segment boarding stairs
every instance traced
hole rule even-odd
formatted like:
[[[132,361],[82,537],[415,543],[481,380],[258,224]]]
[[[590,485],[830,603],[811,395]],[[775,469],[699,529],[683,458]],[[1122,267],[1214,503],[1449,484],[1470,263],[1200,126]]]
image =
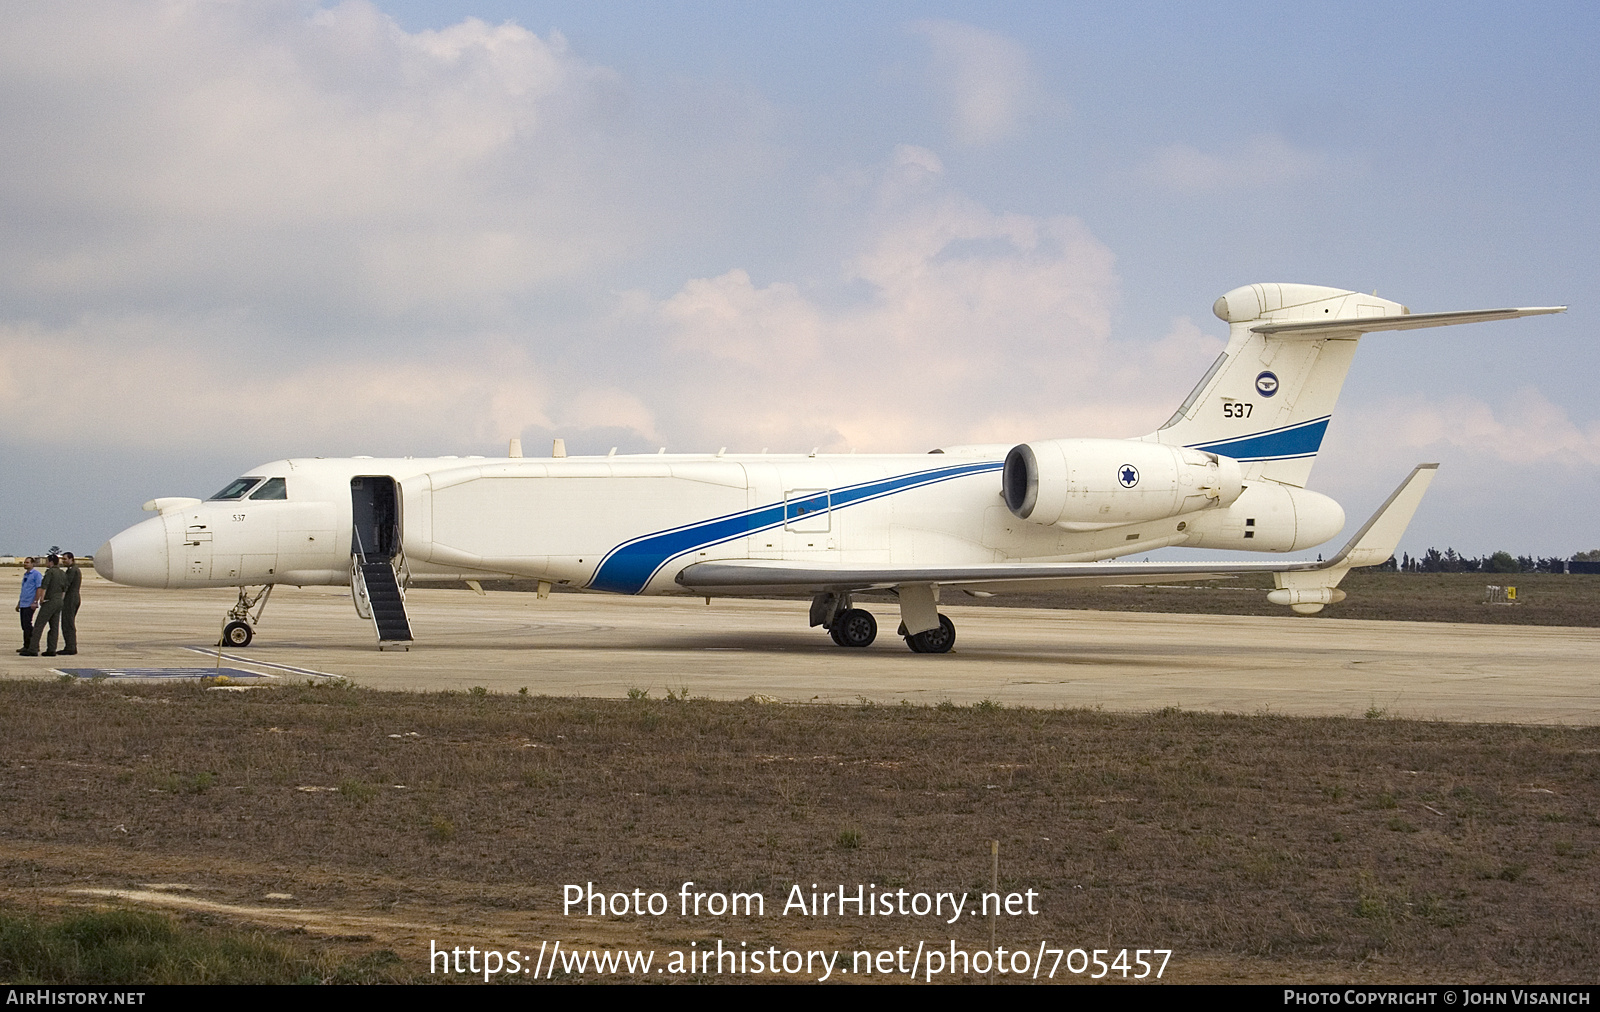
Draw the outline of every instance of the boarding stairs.
[[[408,650],[413,638],[404,600],[404,593],[399,574],[405,570],[403,561],[384,556],[370,555],[360,549],[357,534],[357,551],[352,558],[352,594],[358,614],[373,621],[380,650]]]

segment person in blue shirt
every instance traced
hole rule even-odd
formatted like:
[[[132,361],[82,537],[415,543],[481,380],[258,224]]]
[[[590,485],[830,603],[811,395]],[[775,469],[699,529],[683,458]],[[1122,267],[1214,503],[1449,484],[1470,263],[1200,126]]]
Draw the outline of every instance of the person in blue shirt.
[[[23,636],[23,649],[26,650],[30,639],[35,612],[42,594],[42,574],[35,568],[37,559],[30,557],[23,560],[24,571],[18,605],[16,609],[19,613]]]

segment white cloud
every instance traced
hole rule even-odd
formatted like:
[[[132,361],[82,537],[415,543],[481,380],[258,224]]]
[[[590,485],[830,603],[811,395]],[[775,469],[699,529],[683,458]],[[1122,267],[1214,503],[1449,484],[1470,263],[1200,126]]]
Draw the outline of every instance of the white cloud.
[[[1078,219],[997,213],[948,188],[933,153],[903,145],[881,173],[875,209],[838,285],[867,294],[842,302],[789,282],[758,283],[743,269],[690,282],[654,310],[672,373],[657,396],[669,427],[707,444],[882,451],[928,448],[941,443],[1004,441],[1074,435],[1130,436],[1159,425],[1221,346],[1185,319],[1152,351],[1113,343],[1111,313],[1118,294],[1113,255]]]
[[[202,452],[274,456],[286,453],[492,451],[509,435],[602,433],[608,442],[693,448],[919,451],[942,443],[1004,441],[1074,435],[1129,436],[1158,425],[1215,353],[1218,340],[1182,318],[1160,342],[1140,348],[1111,340],[1117,289],[1114,255],[1077,219],[996,212],[951,189],[933,152],[901,145],[876,173],[855,248],[839,276],[820,284],[755,280],[745,268],[690,280],[665,299],[627,291],[564,350],[562,342],[521,332],[484,329],[420,341],[398,354],[379,344],[329,342],[286,355],[247,313],[209,317],[90,315],[64,325],[0,325],[0,427],[13,441],[126,446],[180,445]],[[64,373],[85,394],[70,413],[60,413],[39,378]]]
[[[1435,397],[1421,388],[1406,397],[1365,402],[1356,390],[1346,391],[1324,444],[1312,486],[1335,494],[1347,508],[1353,530],[1418,462],[1440,462],[1439,474],[1402,542],[1402,549],[1416,556],[1429,547],[1454,547],[1473,555],[1497,550],[1561,556],[1592,546],[1593,507],[1600,461],[1600,423],[1579,424],[1532,387],[1516,390],[1495,403],[1468,396]]]
[[[301,3],[109,2],[12,8],[0,16],[0,145],[7,171],[0,189],[0,287],[17,303],[42,307],[131,304],[158,309],[243,303],[290,314],[309,306],[328,312],[396,317],[432,311],[458,319],[613,265],[698,201],[719,200],[720,162],[741,165],[737,116],[719,124],[724,133],[663,142],[619,75],[573,54],[563,37],[469,19],[437,31],[407,32],[365,0],[310,11]]]
[[[1172,144],[1159,150],[1139,168],[1140,175],[1149,182],[1184,193],[1213,193],[1239,188],[1284,185],[1316,177],[1329,170],[1330,160],[1323,153],[1294,146],[1279,135],[1262,134],[1220,154],[1208,153],[1186,144]]]
[[[438,349],[432,354],[383,359],[333,347],[272,364],[192,352],[216,340],[210,329],[231,329],[231,320],[198,326],[159,319],[92,320],[62,328],[0,326],[0,423],[10,442],[61,446],[92,445],[129,448],[184,446],[198,454],[219,450],[257,454],[324,453],[327,446],[407,447],[497,443],[528,428],[551,428],[553,411],[583,417],[585,404],[605,396],[604,390],[553,391],[550,374],[516,344],[491,337]]]
[[[1019,42],[1001,34],[949,20],[924,20],[913,23],[912,30],[925,38],[932,52],[934,72],[949,102],[949,115],[953,137],[963,145],[987,145],[1016,134],[1035,87],[1026,50]]]
[[[748,174],[749,122],[741,112],[701,116],[722,126],[654,128],[625,79],[576,55],[560,36],[469,19],[437,31],[408,32],[364,0],[319,10],[296,4],[106,3],[11,10],[0,16],[0,141],[9,167],[0,189],[0,388],[0,422],[11,441],[185,446],[227,453],[331,452],[367,440],[386,447],[499,446],[508,435],[606,430],[607,438],[694,447],[916,449],[949,442],[1136,433],[1159,423],[1208,359],[1175,337],[1153,353],[1112,343],[1115,257],[1078,219],[989,209],[951,187],[937,153],[905,144],[862,178],[837,277],[757,279],[747,266],[680,281],[666,298],[631,291],[602,302],[619,265],[660,232],[660,221],[725,199],[718,171]],[[966,143],[988,143],[1014,131],[1030,97],[1028,59],[1016,41],[950,21],[918,24],[949,84],[956,134]],[[33,383],[63,373],[94,394],[59,423]],[[534,307],[549,293],[566,302],[565,317]]]
[[[1572,421],[1564,409],[1553,403],[1537,390],[1526,386],[1511,393],[1498,408],[1480,399],[1469,397],[1432,398],[1420,391],[1416,397],[1382,404],[1359,415],[1364,421],[1355,423],[1361,432],[1360,438],[1373,445],[1384,444],[1395,450],[1440,452],[1463,450],[1509,465],[1557,464],[1566,467],[1591,468],[1600,464],[1600,421],[1581,427]]]

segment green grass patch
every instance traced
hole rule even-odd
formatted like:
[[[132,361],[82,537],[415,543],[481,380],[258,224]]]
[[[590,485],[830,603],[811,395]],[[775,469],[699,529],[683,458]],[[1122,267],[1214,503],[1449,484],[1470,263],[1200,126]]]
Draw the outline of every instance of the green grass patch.
[[[0,979],[17,984],[59,984],[63,985],[396,983],[408,980],[398,955],[386,949],[349,959],[295,944],[262,932],[191,925],[159,914],[127,910],[101,910],[46,917],[0,912]]]

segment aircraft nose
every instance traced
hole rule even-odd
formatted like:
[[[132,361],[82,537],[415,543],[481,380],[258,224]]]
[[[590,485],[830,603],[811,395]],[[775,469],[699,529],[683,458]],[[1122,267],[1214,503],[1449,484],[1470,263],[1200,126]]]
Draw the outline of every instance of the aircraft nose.
[[[162,588],[169,586],[169,552],[166,528],[162,518],[156,517],[142,522],[114,536],[97,550],[95,560],[96,572],[107,579],[123,585]]]
[[[113,552],[112,543],[109,539],[97,549],[93,557],[95,574],[115,583],[115,578],[113,574]]]

